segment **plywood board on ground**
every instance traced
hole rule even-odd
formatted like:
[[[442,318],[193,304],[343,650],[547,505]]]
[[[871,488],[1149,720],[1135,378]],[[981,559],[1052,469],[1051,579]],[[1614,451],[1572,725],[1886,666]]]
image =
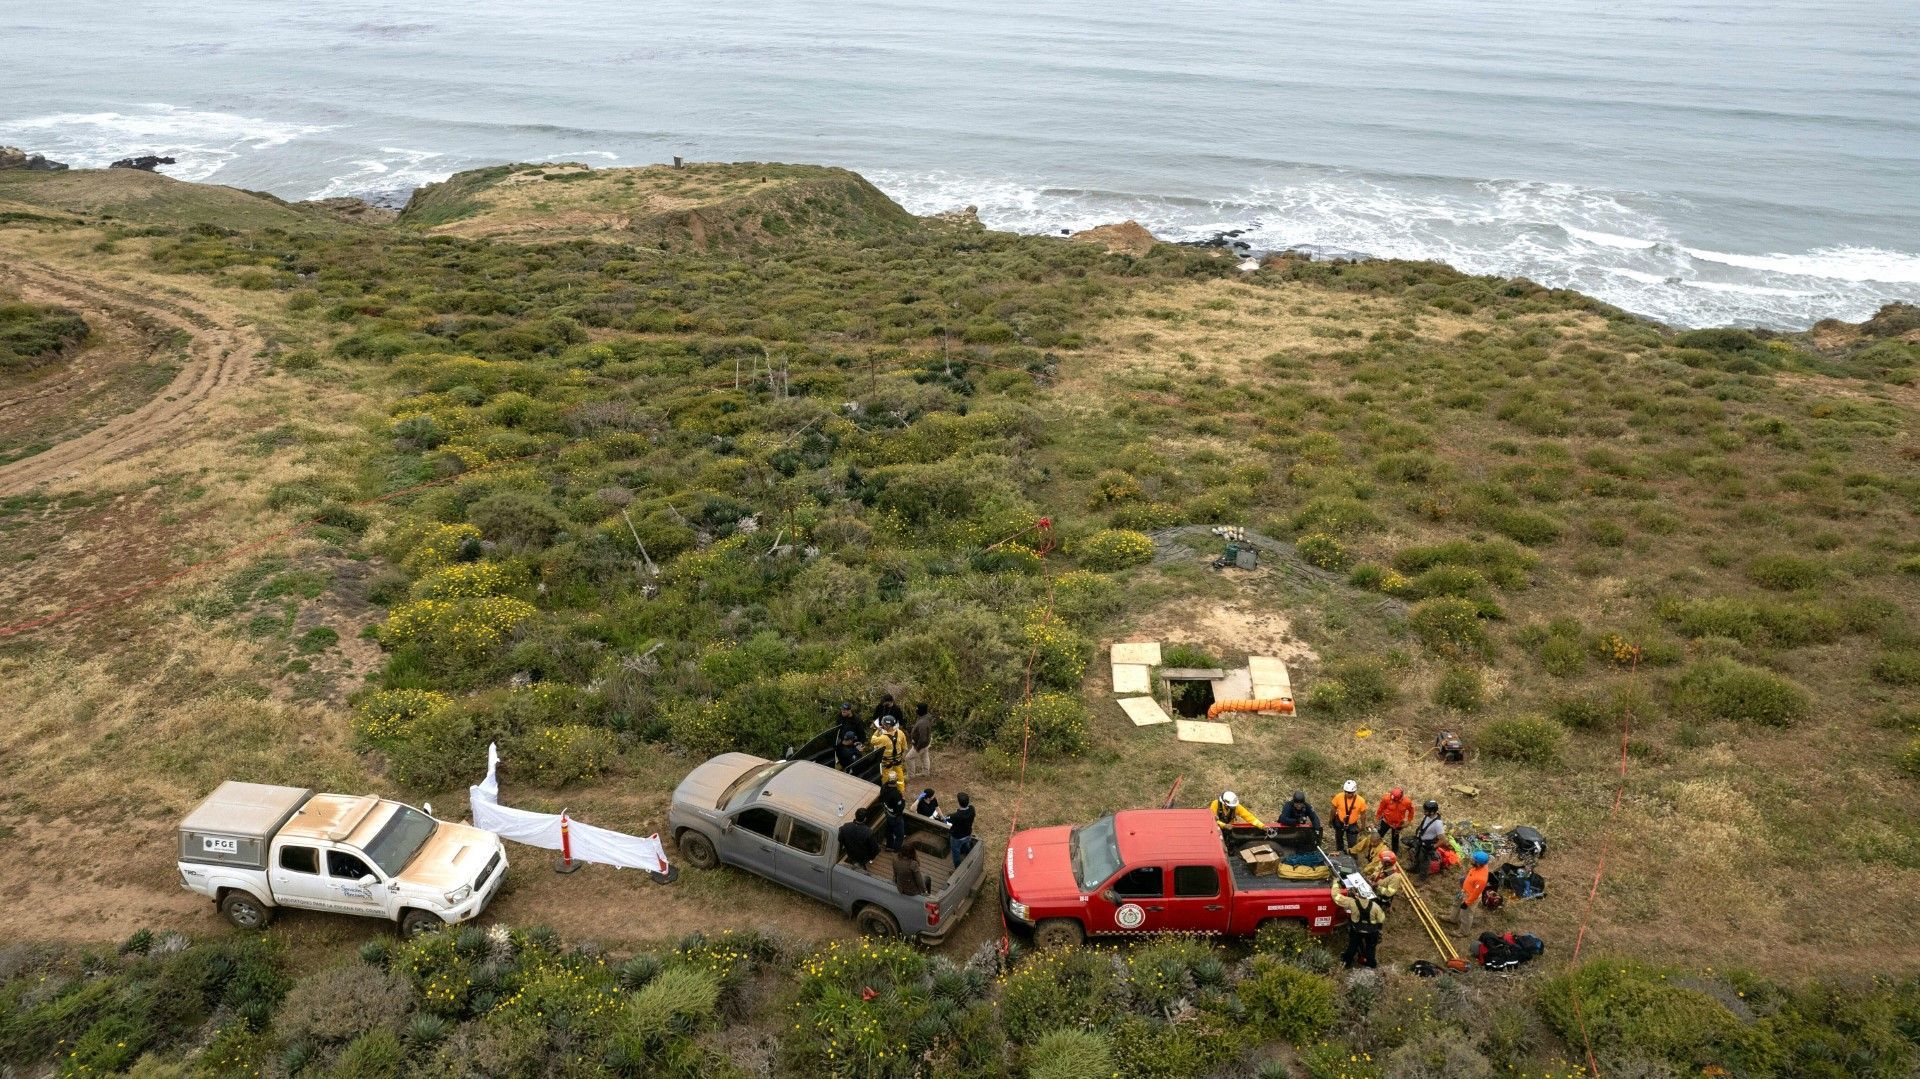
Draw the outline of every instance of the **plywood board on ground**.
[[[1150,668],[1144,664],[1115,663],[1111,665],[1113,690],[1114,694],[1146,694],[1151,692],[1151,685],[1149,675]]]
[[[1120,642],[1113,645],[1111,651],[1111,662],[1116,665],[1123,664],[1158,666],[1162,661],[1160,644],[1156,642]]]
[[[1251,677],[1255,699],[1268,699],[1291,698],[1293,694],[1289,674],[1283,662],[1273,657],[1249,656],[1248,669]]]
[[[1152,697],[1121,698],[1118,703],[1131,721],[1137,726],[1143,726],[1167,723],[1173,721]]]
[[[1226,723],[1180,719],[1176,721],[1176,735],[1181,741],[1229,745],[1233,744],[1233,737],[1231,729]]]

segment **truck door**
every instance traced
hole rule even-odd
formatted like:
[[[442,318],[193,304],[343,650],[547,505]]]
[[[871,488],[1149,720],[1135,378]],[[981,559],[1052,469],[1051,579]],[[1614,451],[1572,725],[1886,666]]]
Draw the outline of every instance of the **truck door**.
[[[1166,930],[1167,911],[1165,895],[1166,875],[1163,866],[1145,865],[1123,871],[1100,893],[1088,898],[1088,930],[1093,933],[1148,933]]]
[[[379,880],[369,886],[360,882],[368,875],[378,876],[364,860],[349,850],[327,850],[324,857],[333,909],[356,913],[383,915],[388,914],[385,901],[387,885]]]
[[[778,835],[779,845],[775,855],[779,877],[801,892],[820,899],[829,899],[831,891],[826,857],[827,837],[825,830],[801,819],[789,817]]]
[[[1220,869],[1212,865],[1184,865],[1174,867],[1171,893],[1166,900],[1166,928],[1173,931],[1218,934],[1228,930],[1230,897],[1225,894]]]
[[[729,845],[727,861],[762,876],[783,881],[775,836],[782,821],[778,814],[766,807],[754,806],[735,814],[731,821],[733,829],[721,840]]]
[[[284,906],[313,909],[331,909],[328,883],[321,871],[320,851],[317,847],[287,843],[276,848],[269,876],[274,902]]]

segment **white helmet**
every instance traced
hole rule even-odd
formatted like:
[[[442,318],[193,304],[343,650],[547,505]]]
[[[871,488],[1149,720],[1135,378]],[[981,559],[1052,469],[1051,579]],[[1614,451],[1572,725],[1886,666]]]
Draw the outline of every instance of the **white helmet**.
[[[1229,808],[1233,808],[1238,806],[1238,798],[1234,791],[1224,791],[1220,798],[1221,804]]]
[[[1357,782],[1351,779],[1344,782],[1342,790],[1346,793],[1352,794],[1357,792]]]

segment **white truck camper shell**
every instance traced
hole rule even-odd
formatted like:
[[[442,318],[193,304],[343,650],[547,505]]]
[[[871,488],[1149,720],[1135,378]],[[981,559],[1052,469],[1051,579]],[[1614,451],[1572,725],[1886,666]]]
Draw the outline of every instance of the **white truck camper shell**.
[[[180,862],[255,869],[266,869],[268,848],[274,836],[313,795],[312,789],[232,781],[224,782],[184,819],[179,829]]]

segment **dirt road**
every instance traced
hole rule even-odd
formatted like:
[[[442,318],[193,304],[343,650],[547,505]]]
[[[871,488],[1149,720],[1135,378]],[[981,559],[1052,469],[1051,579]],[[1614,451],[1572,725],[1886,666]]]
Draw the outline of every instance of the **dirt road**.
[[[0,495],[22,494],[42,485],[59,483],[158,448],[195,423],[210,403],[236,391],[258,370],[262,339],[236,312],[185,295],[159,282],[103,277],[11,256],[0,274],[0,280],[30,300],[76,308],[92,325],[112,324],[128,330],[114,338],[124,342],[151,340],[156,331],[179,331],[189,336],[187,360],[169,385],[145,404],[45,450],[0,467]],[[55,401],[85,371],[32,386],[0,400],[0,418]]]

